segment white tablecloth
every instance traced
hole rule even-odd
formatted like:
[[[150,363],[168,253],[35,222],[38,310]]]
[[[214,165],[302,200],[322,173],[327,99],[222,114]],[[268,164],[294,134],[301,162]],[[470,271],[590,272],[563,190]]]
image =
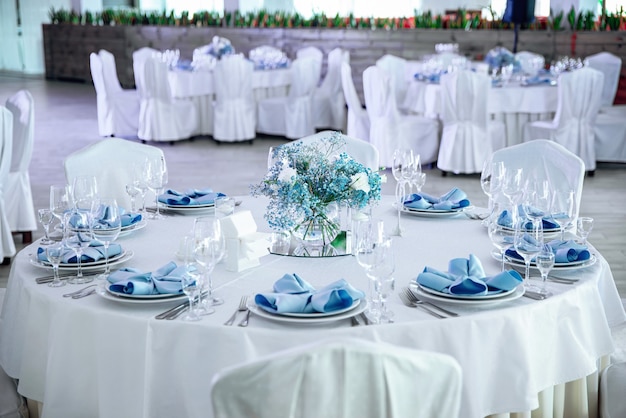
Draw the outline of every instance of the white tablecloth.
[[[396,317],[395,324],[351,327],[348,320],[312,326],[279,322],[253,316],[248,328],[222,325],[237,307],[240,296],[270,289],[274,281],[286,273],[297,273],[317,287],[343,277],[358,288],[368,289],[367,279],[353,256],[313,259],[269,255],[262,258],[260,266],[240,273],[228,272],[219,264],[214,276],[218,294],[227,302],[200,322],[160,321],[153,317],[171,305],[112,302],[96,295],[74,301],[60,296],[77,286],[54,288],[35,284],[35,277],[50,273],[28,263],[29,254],[36,252],[36,243],[18,254],[13,263],[0,324],[0,363],[9,375],[19,379],[20,394],[43,403],[44,417],[203,417],[211,416],[209,386],[212,376],[223,368],[304,343],[335,335],[350,336],[450,354],[462,364],[464,379],[461,411],[464,417],[481,417],[495,413],[536,409],[539,392],[556,384],[583,378],[595,372],[598,359],[614,351],[609,327],[623,323],[626,319],[608,264],[600,254],[595,265],[567,274],[580,279],[575,285],[548,283],[555,296],[540,302],[525,298],[481,308],[460,305],[453,308],[461,314],[458,318],[439,320],[419,310],[403,306],[395,294],[389,300]],[[393,240],[397,256],[396,288],[404,287],[427,265],[445,270],[448,259],[477,254],[489,275],[498,271],[500,263],[489,256],[492,248],[483,225],[462,215],[450,219],[406,216],[402,219],[406,234]],[[181,237],[192,229],[193,216],[173,216],[163,221],[150,221],[145,229],[119,240],[124,248],[136,254],[126,265],[151,271],[173,259]],[[238,210],[252,210],[260,230],[268,230],[262,218],[265,199],[245,198]],[[388,198],[374,209],[374,214],[385,219],[388,231],[393,227],[395,213]]]

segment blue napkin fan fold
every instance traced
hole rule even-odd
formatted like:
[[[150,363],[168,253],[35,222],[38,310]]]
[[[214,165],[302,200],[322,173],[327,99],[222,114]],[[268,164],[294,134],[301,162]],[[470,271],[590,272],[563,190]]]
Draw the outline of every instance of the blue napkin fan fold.
[[[123,268],[113,272],[108,276],[109,286],[109,290],[112,292],[137,295],[178,294],[183,293],[181,280],[183,275],[187,274],[189,270],[184,266],[179,266],[174,262],[169,262],[153,272],[146,272],[133,268]]]
[[[98,241],[92,241],[89,246],[83,249],[83,253],[81,257],[81,263],[92,262],[102,260],[104,260],[106,253],[103,244]],[[74,250],[70,248],[66,248],[63,253],[61,264],[74,264],[78,262],[76,254]],[[108,257],[110,258],[120,254],[122,250],[121,245],[114,243],[110,243],[108,250]],[[37,249],[37,259],[40,261],[48,262],[44,246]]]
[[[590,260],[591,254],[586,246],[579,244],[572,240],[564,240],[556,239],[546,243],[546,244],[555,255],[555,264],[562,263],[567,263]],[[522,256],[512,247],[505,252],[505,255],[518,260],[523,260]]]
[[[425,210],[429,209],[436,210],[448,210],[459,209],[470,206],[470,203],[465,192],[458,188],[454,188],[439,197],[435,197],[424,193],[415,193],[405,197],[404,204],[405,207],[411,209],[420,209]]]
[[[168,189],[158,197],[159,202],[172,206],[206,205],[213,204],[216,198],[221,196],[225,196],[225,194],[219,192],[215,192],[211,189],[192,189],[182,192],[177,191],[172,189]]]

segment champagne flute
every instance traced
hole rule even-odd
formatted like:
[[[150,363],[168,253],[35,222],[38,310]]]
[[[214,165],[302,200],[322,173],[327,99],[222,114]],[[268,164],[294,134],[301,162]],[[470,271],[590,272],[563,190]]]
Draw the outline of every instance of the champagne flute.
[[[64,237],[66,245],[70,248],[74,250],[77,260],[77,275],[67,281],[72,284],[83,284],[93,281],[93,277],[83,276],[82,267],[82,256],[85,248],[89,247],[93,238],[91,225],[90,212],[74,208],[64,216],[66,236]]]
[[[43,208],[38,210],[38,218],[44,229],[44,236],[40,242],[43,245],[49,245],[55,242],[49,238],[49,230],[50,226],[54,219],[54,216],[52,212],[49,208]]]
[[[162,156],[156,158],[148,159],[145,168],[145,176],[147,187],[155,192],[155,200],[156,210],[151,219],[162,219],[165,217],[160,212],[160,210],[158,198],[168,181],[168,175],[165,160]]]
[[[53,281],[48,284],[48,286],[53,287],[60,287],[65,285],[67,282],[60,280],[59,273],[59,266],[63,256],[66,248],[62,242],[57,242],[49,245],[45,247],[46,256],[53,268],[53,274],[54,276]]]
[[[542,223],[537,224],[533,223],[528,223],[528,218],[522,218],[517,224],[515,230],[514,247],[517,253],[523,258],[525,266],[525,285],[528,289],[536,287],[530,284],[530,266],[531,262],[541,251],[544,243],[543,238],[543,227]]]
[[[94,202],[92,213],[92,224],[93,238],[103,244],[105,259],[105,271],[96,278],[102,283],[98,290],[103,290],[104,284],[110,273],[109,260],[109,244],[117,239],[121,231],[121,214],[116,199],[112,198],[101,198]]]
[[[539,293],[547,296],[551,293],[546,289],[546,281],[549,273],[553,267],[555,262],[555,256],[550,247],[546,245],[544,245],[541,252],[535,257],[535,262],[538,269],[541,275],[542,283]]]
[[[222,299],[214,296],[212,290],[212,273],[216,265],[225,256],[225,241],[221,231],[221,225],[219,220],[212,216],[203,216],[195,219],[194,224],[195,247],[194,254],[195,260],[205,268],[205,277],[204,284],[207,288],[208,292],[207,297],[202,302],[202,307],[209,313],[213,312],[211,305],[219,305],[223,303]]]
[[[405,198],[405,187],[406,183],[411,177],[412,171],[411,167],[414,162],[413,150],[409,149],[399,149],[394,150],[393,159],[392,174],[397,183],[395,192],[396,196],[397,212],[397,224],[393,235],[402,236],[401,222],[400,217]]]
[[[566,231],[571,225],[576,216],[576,209],[575,192],[572,190],[557,190],[553,192],[552,205],[551,211],[553,220],[558,223],[561,229],[561,240],[564,240]]]

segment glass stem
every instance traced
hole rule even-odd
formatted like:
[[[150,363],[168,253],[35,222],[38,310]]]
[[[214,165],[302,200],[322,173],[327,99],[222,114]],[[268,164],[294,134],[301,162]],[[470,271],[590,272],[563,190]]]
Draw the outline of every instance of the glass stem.
[[[110,272],[108,261],[109,257],[108,250],[109,246],[109,242],[107,241],[106,240],[103,244],[105,253],[105,269],[104,276],[107,277],[109,276]]]
[[[76,250],[77,258],[77,279],[79,279],[83,277],[82,270],[82,249],[81,249],[77,251]]]
[[[530,264],[530,260],[525,262],[525,278],[526,284],[529,284],[529,280]]]
[[[160,211],[158,199],[159,192],[158,194],[158,189],[155,189],[155,205],[156,207],[155,218],[158,218],[160,215]]]
[[[501,271],[504,272],[505,270],[505,250],[500,250],[501,260]]]

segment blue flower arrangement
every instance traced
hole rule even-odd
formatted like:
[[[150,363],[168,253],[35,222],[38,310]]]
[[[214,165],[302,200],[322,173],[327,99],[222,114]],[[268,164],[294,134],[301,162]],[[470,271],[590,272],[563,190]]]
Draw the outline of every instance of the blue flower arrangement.
[[[519,62],[515,59],[515,55],[510,51],[503,47],[495,47],[488,52],[485,57],[484,61],[489,64],[490,70],[499,69],[503,67],[503,66],[512,65],[514,66],[514,73],[521,68]]]
[[[265,216],[271,228],[284,231],[291,231],[307,220],[325,216],[326,209],[330,204],[343,202],[352,208],[363,208],[373,201],[380,200],[381,190],[381,176],[341,151],[346,142],[337,131],[315,143],[305,143],[299,142],[288,144],[275,148],[272,156],[274,164],[260,183],[251,185],[252,196],[266,196],[270,199]]]
[[[228,39],[222,37],[214,36],[211,43],[208,48],[208,54],[213,56],[218,59],[225,55],[231,55],[235,53],[235,51]]]

